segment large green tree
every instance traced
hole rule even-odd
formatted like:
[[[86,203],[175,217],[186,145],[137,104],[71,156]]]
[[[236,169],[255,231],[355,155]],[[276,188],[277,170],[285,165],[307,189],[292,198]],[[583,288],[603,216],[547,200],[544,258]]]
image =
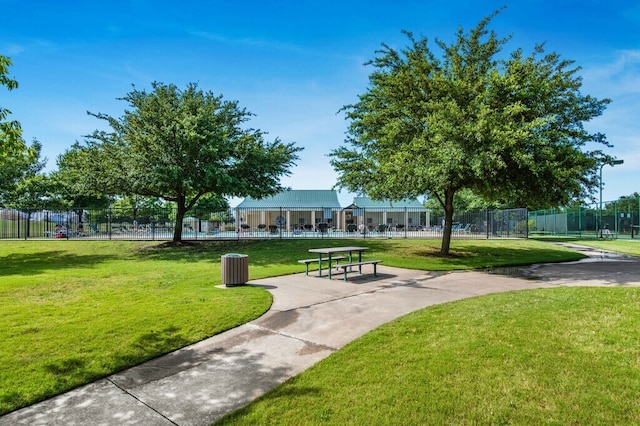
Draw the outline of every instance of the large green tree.
[[[31,217],[34,212],[41,209],[48,209],[57,208],[58,204],[52,199],[51,184],[49,177],[41,173],[34,173],[24,177],[18,181],[13,189],[5,194],[3,204],[7,207],[23,211],[26,215],[26,236],[31,236],[30,225],[31,227]]]
[[[227,199],[215,194],[211,194],[207,196],[201,197],[195,205],[193,215],[198,218],[198,231],[202,231],[202,220],[209,220],[213,218],[215,214],[220,214],[224,212],[229,212],[230,207]]]
[[[408,31],[409,46],[399,52],[386,44],[368,64],[376,68],[370,75],[370,85],[355,104],[343,107],[350,124],[345,145],[331,152],[332,164],[339,174],[338,186],[365,193],[374,198],[395,200],[422,195],[437,199],[446,213],[441,254],[449,254],[455,193],[465,188],[488,201],[534,208],[563,205],[573,198],[582,198],[595,189],[598,152],[587,151],[585,145],[592,142],[608,145],[603,134],[587,132],[583,123],[601,114],[609,102],[580,93],[581,79],[572,61],[562,60],[557,53],[545,53],[542,46],[537,46],[529,56],[518,48],[508,56],[501,51],[510,38],[501,39],[487,28],[497,12],[466,33],[460,28],[451,44],[436,39],[437,50],[432,50],[426,38],[417,39]]]
[[[508,207],[496,202],[489,202],[483,198],[475,195],[468,189],[462,189],[457,191],[454,197],[453,207],[455,212],[467,212],[491,209],[496,209]],[[431,219],[439,216],[444,217],[444,209],[440,202],[435,198],[430,198],[425,201],[424,206],[430,210]]]
[[[204,92],[192,83],[182,90],[173,85],[153,83],[151,92],[134,89],[123,98],[130,107],[120,119],[103,114],[92,114],[108,123],[112,131],[96,131],[88,138],[84,156],[87,161],[81,165],[85,188],[109,195],[138,195],[156,197],[176,203],[177,210],[173,241],[181,241],[184,216],[203,195],[210,194],[221,196],[249,196],[260,198],[281,191],[280,177],[290,173],[290,169],[298,158],[297,154],[301,149],[293,143],[283,143],[277,138],[272,142],[265,141],[264,132],[246,126],[252,114],[238,106],[238,101],[228,101],[210,92]]]
[[[85,172],[82,167],[77,167],[88,162],[87,158],[88,152],[80,144],[76,143],[57,157],[57,162],[58,169],[50,174],[52,201],[56,201],[57,208],[64,209],[71,209],[77,214],[80,222],[84,222],[84,217],[85,209],[103,209],[108,207],[112,200],[106,195],[86,188],[83,175]]]
[[[7,192],[15,190],[17,184],[20,180],[41,170],[46,160],[40,161],[41,144],[36,140],[29,146],[22,138],[22,130],[19,122],[15,120],[7,120],[12,111],[0,106],[0,205],[7,196]],[[18,87],[18,82],[8,76],[9,68],[12,64],[11,60],[7,57],[0,55],[0,86],[5,86],[9,91]]]

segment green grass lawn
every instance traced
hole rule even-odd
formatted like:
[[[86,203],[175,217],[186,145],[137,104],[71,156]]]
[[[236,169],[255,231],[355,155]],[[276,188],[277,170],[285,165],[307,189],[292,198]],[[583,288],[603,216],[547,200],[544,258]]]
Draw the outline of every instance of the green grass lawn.
[[[594,239],[571,239],[566,242],[570,242],[600,249],[633,255],[636,256],[640,256],[640,239],[627,240],[613,239],[602,240]]]
[[[0,414],[22,407],[184,346],[256,318],[269,308],[272,295],[263,289],[249,286],[220,289],[220,256],[225,253],[237,252],[249,254],[251,279],[305,271],[295,260],[309,257],[307,249],[321,246],[366,245],[372,248],[368,256],[384,259],[385,265],[430,270],[468,269],[577,259],[579,254],[543,242],[516,240],[453,241],[453,256],[442,257],[438,255],[439,240],[289,240],[216,242],[176,248],[158,248],[158,242],[49,240],[45,241],[0,241],[0,301],[2,308],[0,329]]]
[[[219,251],[148,249],[149,244],[134,242],[79,242],[51,241],[5,242],[0,243],[0,298],[2,306],[0,327],[0,413],[5,413],[163,354],[256,318],[266,311],[271,303],[271,295],[262,289],[249,287],[219,289],[214,286],[221,283]]]
[[[637,400],[640,387],[640,343],[640,288],[561,288],[489,295],[426,308],[379,327],[242,409],[221,420],[218,424],[381,425],[622,425],[640,424],[640,405]]]

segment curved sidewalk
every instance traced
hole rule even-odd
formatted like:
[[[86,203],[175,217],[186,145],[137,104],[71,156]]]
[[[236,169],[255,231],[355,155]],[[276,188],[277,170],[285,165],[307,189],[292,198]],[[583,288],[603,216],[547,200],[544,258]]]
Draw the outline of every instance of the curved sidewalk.
[[[300,274],[251,281],[250,285],[263,286],[273,294],[274,304],[265,315],[249,323],[164,356],[56,397],[0,417],[0,425],[208,425],[225,414],[235,410],[326,357],[346,344],[380,325],[413,311],[432,305],[490,293],[564,285],[640,285],[640,262],[638,258],[619,257],[596,250],[580,248],[590,257],[587,261],[559,264],[546,264],[511,272],[524,277],[517,277],[475,272],[460,272],[439,274],[379,266],[377,278],[365,271],[364,276],[351,276],[345,284],[338,275],[333,280]],[[524,279],[528,276],[540,279]]]

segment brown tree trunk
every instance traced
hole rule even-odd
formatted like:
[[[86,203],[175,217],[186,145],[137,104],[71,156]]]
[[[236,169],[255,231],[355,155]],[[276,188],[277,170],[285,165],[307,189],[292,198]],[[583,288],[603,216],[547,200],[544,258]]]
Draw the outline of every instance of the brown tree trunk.
[[[179,196],[177,202],[177,208],[175,225],[173,238],[173,242],[180,242],[182,239],[183,220],[186,213],[186,200],[184,196]]]
[[[444,255],[448,255],[450,250],[451,237],[452,231],[452,225],[454,209],[453,203],[455,191],[451,190],[447,190],[445,194],[444,206],[445,214],[445,222],[443,231],[443,235],[440,254]]]

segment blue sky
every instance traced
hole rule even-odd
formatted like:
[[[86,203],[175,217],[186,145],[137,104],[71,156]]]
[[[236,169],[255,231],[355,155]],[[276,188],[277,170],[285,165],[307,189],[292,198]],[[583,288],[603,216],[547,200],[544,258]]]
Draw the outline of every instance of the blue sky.
[[[588,124],[588,128],[605,133],[614,147],[607,152],[624,160],[624,165],[604,168],[604,201],[640,191],[638,172],[640,164],[640,2],[628,0],[565,0],[333,1],[173,1],[129,0],[100,1],[0,0],[0,53],[14,61],[10,73],[21,85],[13,91],[0,90],[0,105],[13,111],[12,118],[21,121],[25,140],[39,139],[48,160],[47,170],[54,170],[56,156],[104,123],[85,113],[89,111],[121,116],[127,104],[117,100],[133,88],[149,88],[153,80],[185,87],[188,82],[197,82],[201,88],[240,102],[241,106],[255,114],[250,126],[269,132],[268,139],[278,138],[305,147],[291,176],[284,178],[282,183],[295,189],[330,189],[337,180],[326,154],[343,143],[347,122],[339,110],[366,90],[371,68],[364,66],[383,42],[399,49],[408,44],[401,30],[449,42],[458,28],[471,29],[484,17],[506,4],[507,8],[490,24],[499,36],[513,35],[505,50],[509,52],[521,46],[528,53],[536,43],[545,42],[547,51],[555,51],[582,67],[583,93],[614,101],[602,116]],[[340,200],[349,203],[353,194],[341,193]]]

